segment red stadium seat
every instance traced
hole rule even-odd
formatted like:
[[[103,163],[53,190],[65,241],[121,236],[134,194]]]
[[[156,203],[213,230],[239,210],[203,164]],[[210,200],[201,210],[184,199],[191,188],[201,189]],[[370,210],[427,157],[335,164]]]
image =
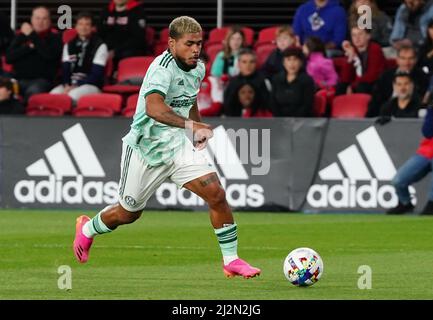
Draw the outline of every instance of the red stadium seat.
[[[69,43],[77,34],[77,31],[74,29],[67,29],[63,32],[62,36],[63,44]]]
[[[275,43],[276,32],[278,27],[268,27],[259,31],[258,36],[258,38],[255,44],[256,49],[260,45],[264,44]]]
[[[391,69],[397,67],[397,63],[396,59],[386,59],[385,62],[385,68],[386,70]]]
[[[107,85],[103,87],[103,91],[108,93],[112,93],[129,94],[136,93],[140,90],[140,85],[136,85],[128,84],[129,81],[133,81],[136,83],[140,83],[144,77],[146,73],[148,68],[154,59],[154,56],[144,56],[142,57],[132,57],[123,59],[119,62],[117,80],[117,84],[113,85]]]
[[[321,94],[317,94],[317,92],[314,97],[314,100],[313,113],[315,117],[322,117],[325,115],[326,111],[326,107],[327,101],[325,97]]]
[[[6,58],[3,54],[1,57],[1,61],[0,66],[3,71],[7,73],[12,73],[13,71],[13,65],[9,64],[6,63]]]
[[[334,66],[339,78],[341,78],[342,72],[343,69],[347,62],[347,58],[345,57],[337,57],[332,59],[334,64]]]
[[[145,38],[147,47],[149,48],[153,55],[154,52],[155,40],[155,34],[156,32],[154,28],[152,27],[147,26],[145,30]]]
[[[167,49],[168,45],[169,32],[169,28],[165,28],[160,31],[158,40],[156,44],[155,43],[154,53],[156,56],[161,54],[163,51]]]
[[[333,100],[331,111],[331,117],[336,118],[364,118],[368,109],[368,104],[371,98],[371,95],[358,93],[357,94],[353,94],[338,96]]]
[[[43,93],[39,94],[35,94],[30,97],[26,110],[26,114],[34,116],[39,115],[46,115],[59,116],[65,113],[70,111],[72,107],[72,101],[71,97],[66,94],[56,94]]]
[[[96,117],[111,117],[116,113],[120,112],[122,104],[122,96],[117,94],[108,94],[94,94],[86,95],[82,97],[78,100],[77,107],[73,111],[73,115],[79,117],[93,116]]]
[[[126,103],[126,107],[122,110],[122,115],[126,117],[132,117],[135,113],[136,108],[139,97],[139,94],[136,94],[129,96]]]
[[[215,43],[208,45],[206,48],[206,55],[207,53],[209,63],[212,64],[215,58],[220,51],[223,50],[223,44],[221,43]]]
[[[255,49],[257,57],[257,68],[260,68],[266,61],[270,54],[276,47],[276,45],[271,43],[263,43],[257,47]]]

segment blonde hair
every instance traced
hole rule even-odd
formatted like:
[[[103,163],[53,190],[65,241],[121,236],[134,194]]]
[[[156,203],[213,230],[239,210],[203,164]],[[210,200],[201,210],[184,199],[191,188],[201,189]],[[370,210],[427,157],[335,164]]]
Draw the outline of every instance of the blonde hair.
[[[201,33],[202,31],[201,25],[193,18],[188,16],[181,16],[176,18],[170,23],[169,28],[169,36],[172,38],[177,40],[177,39],[181,38],[184,34],[193,33]]]
[[[278,37],[283,34],[288,34],[290,37],[295,38],[295,33],[292,27],[288,25],[282,25],[284,26],[279,26],[276,30],[275,36]]]

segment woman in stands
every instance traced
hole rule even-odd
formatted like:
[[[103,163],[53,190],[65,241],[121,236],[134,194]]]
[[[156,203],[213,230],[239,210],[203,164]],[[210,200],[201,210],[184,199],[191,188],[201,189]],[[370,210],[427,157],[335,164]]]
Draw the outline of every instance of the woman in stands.
[[[372,15],[371,34],[371,39],[379,44],[383,47],[389,47],[390,43],[389,41],[392,28],[392,19],[384,12],[380,10],[377,4],[376,0],[353,0],[349,10],[349,26],[357,25],[360,18],[362,22],[363,21],[361,16],[365,11],[361,10],[361,15],[358,11],[361,6],[365,5],[370,7]]]
[[[276,75],[272,79],[271,108],[274,116],[285,117],[311,117],[313,113],[313,108],[315,89],[314,81],[307,73],[303,71],[304,56],[301,48],[289,48],[284,53],[284,58],[283,62],[284,66],[284,71]]]
[[[257,89],[251,84],[246,82],[239,87],[236,95],[233,95],[231,99],[227,102],[226,115],[238,117],[241,116],[244,118],[259,117],[272,117],[272,113],[263,106],[260,105],[260,100],[257,93]]]
[[[238,55],[241,48],[245,47],[245,36],[241,28],[237,27],[232,27],[228,32],[224,41],[224,47],[222,51],[218,53],[212,65],[211,71],[211,75],[218,78],[221,78],[222,81],[226,80],[230,77],[236,76],[239,72],[238,65]]]

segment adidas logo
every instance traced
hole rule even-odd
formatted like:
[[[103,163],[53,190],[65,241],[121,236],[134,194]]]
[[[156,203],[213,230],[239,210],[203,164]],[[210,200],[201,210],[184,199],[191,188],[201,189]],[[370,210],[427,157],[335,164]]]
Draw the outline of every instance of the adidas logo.
[[[184,80],[182,79],[178,82],[178,86],[184,86]]]
[[[227,200],[232,207],[260,207],[265,203],[264,190],[262,186],[258,184],[250,184],[244,183],[228,184],[227,180],[235,180],[248,181],[250,178],[228,134],[223,126],[219,126],[213,130],[214,134],[213,138],[209,140],[207,148],[201,151],[207,159],[209,163],[216,171],[225,190]],[[156,199],[161,205],[168,206],[175,206],[179,204],[186,206],[205,206],[204,201],[199,197],[185,189],[178,189],[176,185],[172,183],[164,183],[156,190]]]
[[[396,173],[396,168],[385,147],[376,129],[373,125],[355,136],[358,144],[353,144],[337,154],[338,161],[333,163],[321,170],[317,173],[322,181],[330,181],[330,184],[316,184],[311,186],[307,195],[307,200],[308,204],[315,208],[324,208],[328,207],[339,208],[378,208],[379,206],[386,209],[394,207],[398,204],[398,199],[393,186],[385,183],[391,181]],[[412,194],[415,194],[415,190],[412,186],[410,190]],[[341,184],[336,184],[332,182],[341,182]]]
[[[69,204],[78,204],[82,203],[93,204],[111,204],[117,201],[117,193],[118,183],[113,181],[104,183],[101,181],[90,181],[84,182],[85,178],[104,178],[106,175],[81,125],[77,124],[63,132],[64,142],[60,141],[47,148],[44,152],[45,157],[37,160],[26,168],[26,172],[30,177],[39,178],[34,180],[22,180],[17,183],[14,188],[14,194],[16,199],[22,203],[60,203],[65,202]],[[40,179],[40,177],[48,179],[46,180]]]

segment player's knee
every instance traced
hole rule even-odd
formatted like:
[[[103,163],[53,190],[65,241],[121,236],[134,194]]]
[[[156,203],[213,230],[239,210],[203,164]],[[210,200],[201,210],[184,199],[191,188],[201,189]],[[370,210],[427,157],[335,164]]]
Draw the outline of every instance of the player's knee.
[[[224,205],[226,202],[226,195],[224,189],[220,187],[218,187],[211,191],[209,197],[207,203],[208,201],[209,206],[217,206]]]

